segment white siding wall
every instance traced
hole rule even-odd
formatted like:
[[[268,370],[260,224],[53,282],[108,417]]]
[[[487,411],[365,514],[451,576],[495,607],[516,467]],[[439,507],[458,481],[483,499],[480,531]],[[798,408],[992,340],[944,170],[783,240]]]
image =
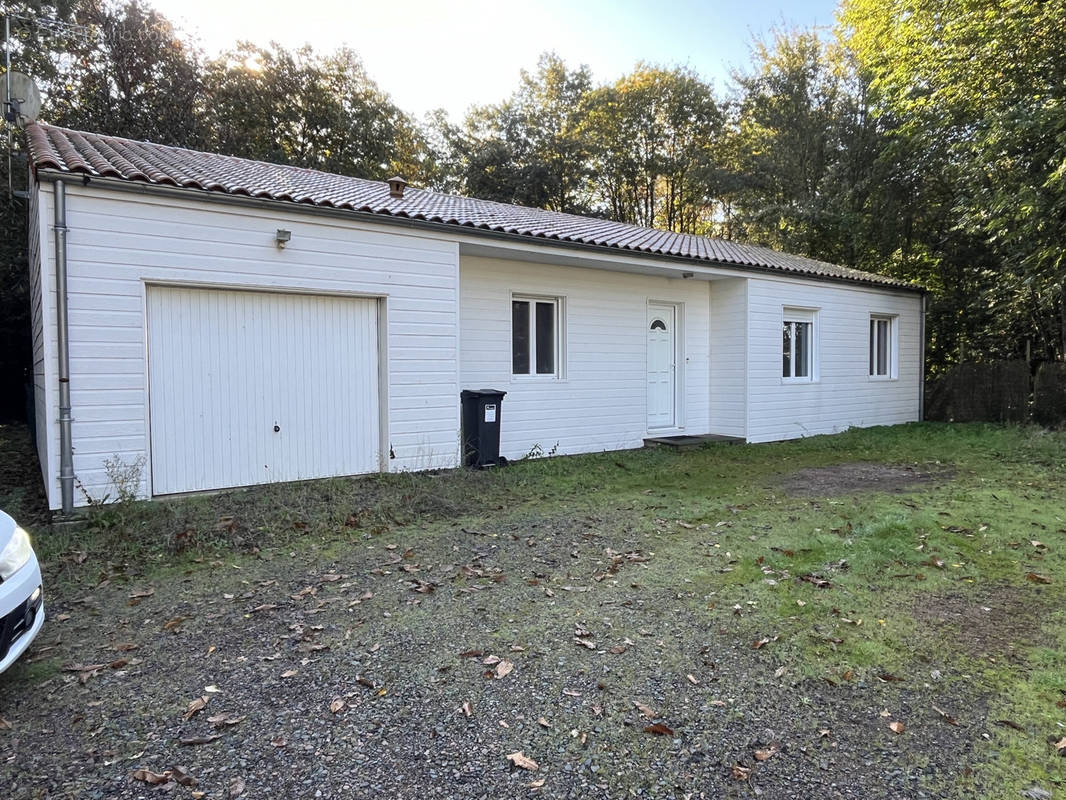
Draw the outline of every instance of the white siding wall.
[[[255,209],[94,189],[71,182],[67,193],[71,379],[73,418],[74,469],[78,480],[93,497],[112,493],[102,462],[115,453],[130,462],[148,450],[145,330],[145,282],[161,282],[387,296],[389,441],[397,457],[389,465],[390,471],[451,466],[457,464],[459,419],[457,374],[458,244],[365,227],[358,223],[265,208]],[[54,286],[45,286],[45,353],[55,375]],[[52,508],[59,508],[57,434],[52,425],[46,479]],[[284,251],[276,248],[273,234],[278,227],[292,230],[292,240]],[[48,395],[47,420],[58,417],[54,392]],[[45,270],[54,270],[54,254],[50,245]],[[141,492],[150,492],[146,477]],[[78,490],[75,502],[85,502]]]
[[[55,388],[47,383],[45,366],[47,361],[45,329],[51,320],[45,321],[45,307],[42,300],[51,287],[50,274],[41,269],[42,243],[47,247],[47,236],[52,230],[50,194],[37,192],[34,179],[31,170],[29,188],[28,243],[29,285],[31,309],[35,422],[35,442],[46,487],[50,483],[47,467],[49,463],[50,441],[50,423],[48,393]]]
[[[921,374],[920,355],[920,296],[915,293],[892,293],[861,287],[800,280],[752,278],[748,283],[749,387],[748,440],[756,443],[842,431],[850,427],[898,424],[918,419]],[[784,306],[816,309],[815,349],[820,368],[818,379],[810,383],[782,383],[782,317]],[[869,378],[869,320],[871,314],[898,315],[899,368],[897,380],[878,380]]]
[[[708,432],[709,298],[708,282],[645,276],[599,270],[464,256],[461,262],[461,388],[506,390],[502,413],[501,453],[508,458],[520,458],[538,444],[546,453],[557,445],[559,454],[610,450],[640,446],[647,431],[646,333],[648,300],[683,303],[684,351],[684,418],[686,433]],[[564,297],[566,370],[564,380],[511,376],[511,297],[512,293]]]
[[[710,431],[717,434],[744,437],[747,431],[746,416],[747,349],[747,279],[731,278],[711,282],[710,403]]]

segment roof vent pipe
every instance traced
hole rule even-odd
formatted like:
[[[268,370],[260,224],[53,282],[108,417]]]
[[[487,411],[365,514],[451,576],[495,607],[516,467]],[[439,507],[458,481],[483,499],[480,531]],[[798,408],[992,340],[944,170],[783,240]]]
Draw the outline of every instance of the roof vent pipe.
[[[395,176],[387,180],[389,188],[389,195],[393,198],[403,198],[405,188],[409,184],[401,177]]]

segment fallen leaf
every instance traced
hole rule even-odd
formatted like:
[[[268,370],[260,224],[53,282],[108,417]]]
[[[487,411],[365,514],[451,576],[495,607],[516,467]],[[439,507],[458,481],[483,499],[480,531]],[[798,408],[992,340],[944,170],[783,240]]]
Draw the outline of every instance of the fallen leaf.
[[[272,746],[279,748],[283,748],[287,746],[287,740],[283,737],[278,737],[271,740]]]
[[[933,710],[946,722],[951,725],[958,726],[959,724],[956,718],[955,718],[936,706],[937,705],[932,705]]]
[[[774,676],[776,678],[780,678],[785,675],[787,669],[785,666],[781,666],[775,671]]]
[[[626,652],[626,647],[621,645],[617,645],[610,648],[608,652],[615,655],[620,655]]]
[[[175,766],[171,768],[172,778],[178,783],[184,786],[191,788],[198,785],[198,780],[187,771],[184,767],[179,766]]]
[[[748,781],[751,772],[751,768],[744,767],[744,766],[738,763],[733,765],[731,772],[733,779],[740,781]]]
[[[461,710],[466,717],[472,717],[472,707],[470,702],[466,701],[461,705]]]
[[[686,677],[689,682],[693,685],[697,685],[700,683],[695,676],[691,674],[687,674]]]
[[[225,713],[221,713],[207,718],[209,723],[218,728],[234,726],[246,719],[244,715],[237,716]]]
[[[246,787],[244,779],[239,777],[233,779],[229,787],[229,797],[234,798],[244,793]]]
[[[530,782],[526,787],[534,790],[543,787],[546,779],[543,778],[538,780]]]
[[[1052,579],[1048,576],[1033,572],[1028,572],[1026,578],[1031,582],[1043,584],[1048,584],[1052,583]]]
[[[292,677],[298,674],[298,670],[293,669],[289,669],[282,673],[280,677],[283,678],[287,678]]]
[[[335,698],[330,704],[329,708],[332,713],[336,714],[345,708],[346,703],[343,699],[339,698]]]
[[[162,773],[156,773],[150,770],[144,768],[140,768],[130,773],[133,779],[153,785],[165,783],[170,780],[171,774],[168,770]]]
[[[514,664],[507,660],[501,660],[496,666],[495,673],[496,679],[501,679],[510,673],[514,668]]]
[[[770,638],[762,638],[752,644],[752,648],[757,650],[760,649],[770,642]]]
[[[534,760],[527,756],[521,751],[506,755],[506,759],[510,761],[513,766],[530,771],[535,771],[539,768],[539,764]]]
[[[654,724],[647,726],[643,729],[645,733],[648,733],[653,735],[672,736],[674,731],[666,725],[662,723],[654,723]]]
[[[901,682],[905,680],[904,678],[888,673],[882,673],[877,676],[878,680],[885,682]]]
[[[1062,751],[1066,750],[1066,736],[1065,736],[1057,742],[1054,745],[1057,751]]]
[[[163,625],[163,630],[168,631],[176,631],[187,618],[182,616],[178,616],[170,620]]]
[[[551,726],[547,719],[543,716],[538,718],[537,723],[545,728],[550,728]]]
[[[595,650],[596,646],[595,642],[587,638],[574,637],[574,642],[578,644],[591,650]]]
[[[644,716],[653,719],[658,715],[653,708],[645,704],[633,701],[635,706]]]
[[[754,758],[758,761],[765,761],[769,759],[777,753],[778,749],[776,745],[771,745],[763,749],[758,749],[753,752]]]
[[[901,734],[904,732],[905,728],[904,724],[898,721],[892,721],[888,726],[893,732],[897,734]]]
[[[205,695],[196,698],[188,703],[184,717],[185,720],[189,720],[193,716],[202,710],[209,703],[209,697]]]
[[[154,593],[154,589],[149,589],[145,590],[137,590],[129,594],[128,606],[134,606],[140,604],[142,600],[153,595]]]

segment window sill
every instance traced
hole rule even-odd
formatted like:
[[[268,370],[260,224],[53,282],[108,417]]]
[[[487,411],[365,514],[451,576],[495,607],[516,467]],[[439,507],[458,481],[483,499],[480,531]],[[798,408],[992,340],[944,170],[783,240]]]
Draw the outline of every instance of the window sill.
[[[898,376],[881,376],[869,375],[869,382],[895,382],[899,380]]]
[[[566,379],[555,374],[549,375],[546,374],[542,375],[512,375],[510,379],[510,383],[566,383]]]
[[[819,381],[813,378],[783,378],[781,380],[781,385],[802,385],[817,384]]]

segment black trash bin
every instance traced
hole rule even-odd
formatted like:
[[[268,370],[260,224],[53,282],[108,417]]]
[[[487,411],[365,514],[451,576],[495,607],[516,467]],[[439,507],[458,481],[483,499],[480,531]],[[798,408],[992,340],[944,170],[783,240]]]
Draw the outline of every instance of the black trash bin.
[[[480,468],[501,465],[507,462],[499,456],[500,424],[502,400],[506,392],[489,389],[480,390],[462,390],[461,395],[462,415],[463,465]]]

